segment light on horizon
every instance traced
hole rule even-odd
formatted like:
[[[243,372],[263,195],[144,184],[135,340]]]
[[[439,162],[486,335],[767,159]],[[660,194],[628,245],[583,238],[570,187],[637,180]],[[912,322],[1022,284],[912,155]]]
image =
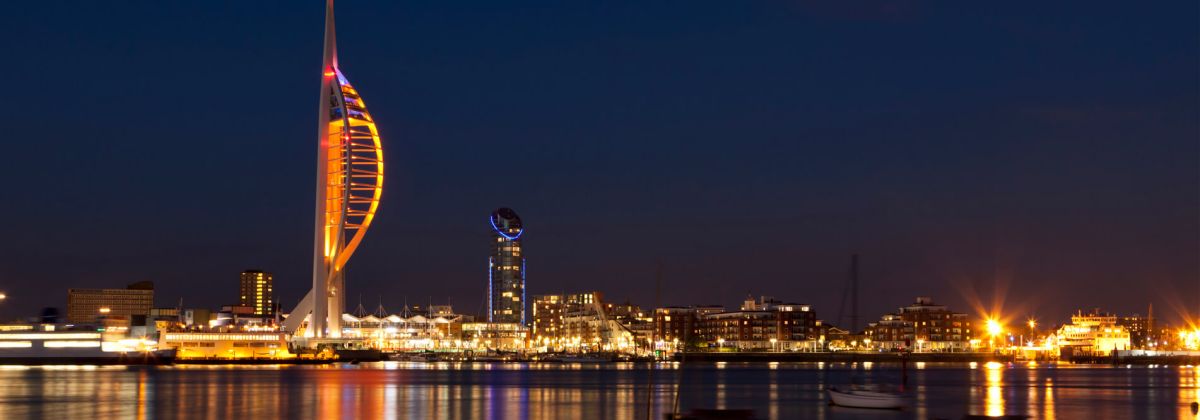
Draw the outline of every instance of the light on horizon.
[[[1000,324],[996,319],[986,319],[986,327],[989,335],[994,336],[1000,335],[1003,331],[1003,328]]]

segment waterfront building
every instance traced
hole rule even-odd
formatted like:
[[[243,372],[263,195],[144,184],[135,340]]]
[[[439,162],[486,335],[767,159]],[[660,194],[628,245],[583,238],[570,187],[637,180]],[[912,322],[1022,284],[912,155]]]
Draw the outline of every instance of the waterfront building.
[[[193,308],[183,310],[181,316],[181,322],[184,326],[200,328],[209,327],[210,323],[213,319],[211,309],[203,308]]]
[[[94,323],[103,317],[123,317],[140,316],[144,317],[149,314],[153,304],[153,282],[144,281],[131,284],[124,289],[90,289],[74,288],[68,289],[67,320],[72,323]]]
[[[178,321],[181,314],[180,308],[152,308],[148,313],[149,320],[167,320]]]
[[[1075,355],[1098,356],[1110,355],[1112,351],[1131,350],[1131,339],[1129,331],[1119,324],[1117,315],[1094,310],[1086,314],[1080,311],[1071,316],[1071,323],[1061,326],[1050,339],[1051,344],[1058,347],[1061,357],[1068,358]]]
[[[1157,347],[1160,340],[1160,335],[1154,333],[1154,322],[1151,316],[1142,316],[1136,314],[1129,316],[1124,316],[1118,317],[1116,324],[1124,328],[1130,335],[1130,345],[1135,349],[1152,349]]]
[[[450,313],[439,316],[414,315],[407,317],[396,314],[380,317],[373,314],[360,317],[348,314],[343,314],[343,337],[361,340],[370,347],[386,351],[402,351],[448,349],[461,347],[462,323],[462,316]]]
[[[240,305],[223,305],[220,310],[213,315],[212,319],[209,323],[209,326],[214,328],[243,327],[253,326],[258,327],[275,326],[275,319],[273,315],[260,315],[256,313],[256,308],[252,306]]]
[[[822,328],[826,350],[834,351],[851,350],[856,349],[861,342],[862,337],[856,336],[849,331],[833,325],[823,324]]]
[[[539,295],[534,297],[532,305],[533,312],[531,330],[531,335],[535,341],[557,338],[563,336],[563,323],[567,314],[578,312],[595,304],[602,302],[603,293],[596,291],[583,293],[560,295]]]
[[[462,340],[465,346],[472,348],[511,351],[524,349],[528,335],[529,329],[518,323],[471,322],[462,324]]]
[[[562,324],[564,316],[563,303],[562,295],[539,295],[534,297],[531,303],[532,313],[531,336],[535,342],[547,342],[558,337],[562,329]]]
[[[253,308],[253,314],[258,316],[271,317],[275,315],[274,311],[273,288],[273,274],[259,270],[246,270],[241,273],[240,278],[240,284],[239,305],[247,307]]]
[[[972,349],[972,342],[975,338],[973,323],[967,315],[949,310],[947,306],[934,303],[930,297],[917,297],[913,304],[900,308],[897,313],[883,315],[879,321],[869,324],[865,334],[865,340],[870,340],[867,345],[874,348],[886,350],[896,350],[901,349],[919,352],[947,352],[968,351]]]
[[[602,306],[606,318],[620,325],[622,329],[630,333],[633,344],[639,348],[649,348],[651,344],[654,330],[654,315],[644,310],[639,306],[627,301],[619,304],[615,303],[603,302]]]
[[[518,215],[511,208],[499,208],[491,213],[489,220],[492,229],[491,250],[488,260],[488,322],[501,323],[517,323],[526,326],[525,305],[525,259],[521,237],[524,231],[522,222]]]
[[[699,317],[700,326],[699,331],[702,341],[720,346],[742,350],[803,351],[818,351],[822,345],[820,330],[820,323],[810,305],[794,303],[785,303],[765,296],[756,301],[749,297],[737,311],[706,313]]]
[[[374,118],[369,114],[357,89],[350,84],[340,68],[336,49],[333,0],[327,0],[326,7],[323,60],[318,117],[319,122],[316,142],[316,183],[312,278],[312,288],[290,313],[283,328],[303,338],[339,339],[342,331],[341,322],[345,307],[345,292],[344,275],[347,262],[361,243],[376,214],[383,190],[384,170],[384,154]],[[307,318],[309,324],[301,331],[302,325]]]
[[[533,312],[532,341],[535,346],[549,350],[624,350],[648,345],[653,329],[652,319],[637,306],[630,303],[616,304],[603,301],[603,293],[596,291],[582,293],[562,295],[537,295],[533,301]]]
[[[700,332],[700,325],[699,321],[702,316],[708,314],[725,312],[725,307],[718,305],[701,305],[688,307],[674,306],[655,309],[653,320],[654,325],[652,338],[654,350],[675,350],[688,343],[696,344],[703,341]]]

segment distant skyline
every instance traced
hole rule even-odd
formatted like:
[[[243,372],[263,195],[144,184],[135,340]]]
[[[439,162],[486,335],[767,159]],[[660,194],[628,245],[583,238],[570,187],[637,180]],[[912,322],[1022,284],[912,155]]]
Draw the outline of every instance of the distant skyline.
[[[348,78],[364,91],[379,125],[389,166],[380,214],[346,274],[347,307],[410,304],[451,301],[459,312],[483,314],[486,309],[489,213],[500,206],[518,210],[523,223],[528,295],[600,290],[607,299],[654,307],[656,267],[663,266],[662,306],[713,303],[735,307],[747,294],[812,304],[821,319],[835,321],[853,252],[861,255],[861,325],[925,295],[965,313],[1003,301],[1004,314],[1060,322],[1079,309],[1143,314],[1152,302],[1156,316],[1176,321],[1185,309],[1200,315],[1200,76],[1200,3],[1179,1],[1138,8],[1119,2],[938,5],[907,1],[871,0],[853,7],[821,2],[462,2],[446,4],[340,0],[338,46]],[[252,267],[272,272],[280,306],[289,311],[311,286],[314,111],[321,68],[322,2],[137,4],[21,1],[0,18],[11,60],[0,73],[15,82],[0,107],[9,159],[0,170],[9,183],[0,216],[11,222],[0,250],[0,320],[35,315],[42,306],[64,308],[69,287],[113,287],[150,279],[159,306],[212,307],[238,302],[239,272]]]

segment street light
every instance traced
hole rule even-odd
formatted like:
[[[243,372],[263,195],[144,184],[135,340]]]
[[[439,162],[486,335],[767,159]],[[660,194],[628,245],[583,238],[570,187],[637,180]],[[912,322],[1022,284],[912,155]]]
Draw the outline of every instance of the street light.
[[[107,307],[103,307],[99,308],[99,313],[103,314],[107,314],[111,312],[111,309]]]
[[[1,292],[0,293],[0,300],[5,300],[7,297],[5,293]]]
[[[723,349],[723,345],[725,341],[723,338],[719,338],[715,341],[717,341],[719,347],[719,351],[721,349]]]
[[[986,319],[986,329],[988,334],[990,338],[989,342],[989,346],[994,349],[995,347],[994,341],[995,337],[1003,332],[1003,329],[999,322],[995,319]]]
[[[1000,335],[1003,331],[1003,329],[997,320],[993,319],[988,319],[986,322],[986,327],[989,335],[993,336]]]
[[[771,343],[771,347],[772,351],[776,351],[775,346],[776,342],[777,344],[777,339],[775,338],[770,338],[769,341]]]

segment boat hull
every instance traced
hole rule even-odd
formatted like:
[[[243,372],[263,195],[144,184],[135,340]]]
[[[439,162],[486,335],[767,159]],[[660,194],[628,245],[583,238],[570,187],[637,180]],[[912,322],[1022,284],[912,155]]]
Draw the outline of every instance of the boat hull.
[[[839,406],[857,408],[884,409],[899,409],[905,406],[904,398],[900,395],[883,393],[860,391],[845,391],[834,388],[827,390],[831,403]]]

